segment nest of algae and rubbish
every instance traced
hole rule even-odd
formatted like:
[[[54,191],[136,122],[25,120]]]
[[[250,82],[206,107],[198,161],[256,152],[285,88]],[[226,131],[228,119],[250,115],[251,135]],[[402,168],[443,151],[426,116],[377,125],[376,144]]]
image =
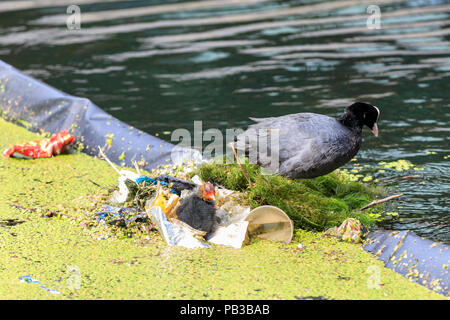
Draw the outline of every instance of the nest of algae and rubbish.
[[[356,218],[366,227],[373,226],[380,217],[381,208],[370,208],[366,211],[356,211],[385,193],[382,188],[356,181],[352,178],[352,174],[338,170],[329,174],[312,179],[303,179],[293,180],[277,175],[262,174],[260,167],[247,161],[242,164],[253,186],[250,186],[238,164],[219,164],[211,163],[202,165],[195,171],[203,180],[218,184],[228,189],[240,191],[243,204],[249,205],[252,209],[264,205],[271,205],[282,209],[293,221],[295,227],[307,230],[320,231],[339,225],[348,218]]]
[[[357,210],[379,197],[385,194],[384,188],[372,184],[356,181],[355,176],[347,170],[337,170],[327,175],[311,179],[292,180],[278,175],[270,175],[263,173],[258,165],[250,164],[246,158],[242,163],[242,169],[237,163],[231,164],[224,164],[216,159],[197,166],[191,163],[180,166],[169,164],[160,166],[149,173],[145,172],[139,173],[153,179],[163,174],[190,181],[197,175],[203,182],[211,182],[215,187],[235,191],[233,198],[237,205],[253,209],[260,206],[267,205],[275,206],[283,210],[293,222],[295,228],[300,228],[304,230],[320,232],[339,225],[348,218],[358,219],[364,227],[369,227],[383,219],[384,206],[375,206],[363,211]],[[89,215],[89,221],[85,220],[83,224],[93,228],[89,228],[99,238],[104,239],[113,235],[121,237],[134,237],[149,239],[155,234],[156,228],[149,218],[133,220],[134,211],[128,211],[120,221],[110,217],[97,221],[98,216]],[[145,212],[145,204],[156,196],[159,186],[142,182],[137,184],[130,180],[124,181],[130,192],[125,203],[120,206],[138,208],[140,212]],[[108,196],[102,195],[104,205],[114,189],[110,189]],[[123,223],[128,220],[133,222]]]

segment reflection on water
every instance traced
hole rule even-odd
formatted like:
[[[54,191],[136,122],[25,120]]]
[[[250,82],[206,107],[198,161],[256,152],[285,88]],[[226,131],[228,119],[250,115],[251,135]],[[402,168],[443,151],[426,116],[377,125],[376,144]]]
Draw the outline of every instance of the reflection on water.
[[[180,127],[192,129],[194,120],[203,120],[203,128],[245,127],[249,123],[248,116],[275,116],[298,112],[316,112],[335,116],[341,113],[345,106],[358,99],[372,102],[382,110],[379,139],[366,134],[363,147],[358,156],[358,166],[376,166],[374,178],[385,179],[409,175],[414,177],[385,182],[391,193],[405,193],[397,204],[401,219],[386,223],[384,227],[402,230],[411,229],[429,238],[450,242],[450,216],[447,201],[450,184],[449,144],[450,4],[443,0],[320,1],[218,0],[190,1],[149,1],[93,0],[78,0],[82,14],[82,30],[69,31],[66,27],[66,6],[73,2],[60,0],[57,8],[51,0],[29,1],[1,1],[0,58],[33,76],[71,94],[87,97],[118,118],[152,134],[167,132]],[[400,172],[380,168],[379,162],[392,162],[401,159],[408,160],[424,171]],[[367,29],[367,5],[379,4],[381,11],[381,29]]]

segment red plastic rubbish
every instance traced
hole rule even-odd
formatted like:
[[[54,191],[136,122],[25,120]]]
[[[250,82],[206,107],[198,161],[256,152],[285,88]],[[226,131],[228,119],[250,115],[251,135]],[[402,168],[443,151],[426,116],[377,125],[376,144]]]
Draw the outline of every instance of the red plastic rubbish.
[[[34,159],[39,158],[48,158],[54,155],[58,155],[65,151],[66,147],[74,142],[75,137],[65,130],[58,133],[47,139],[37,140],[32,141],[21,144],[15,145],[8,149],[3,152],[3,155],[8,158],[10,157],[27,158],[27,159],[32,158]]]

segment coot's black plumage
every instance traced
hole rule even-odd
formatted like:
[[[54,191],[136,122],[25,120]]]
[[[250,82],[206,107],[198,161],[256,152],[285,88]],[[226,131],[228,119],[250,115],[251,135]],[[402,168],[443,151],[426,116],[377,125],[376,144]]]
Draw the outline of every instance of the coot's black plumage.
[[[269,140],[267,147],[270,156],[270,129],[278,129],[279,135],[279,165],[278,174],[294,179],[303,178],[312,178],[330,173],[345,164],[355,156],[360,148],[362,140],[362,129],[364,125],[368,126],[377,137],[378,133],[377,121],[380,113],[378,108],[368,103],[356,102],[345,109],[345,111],[341,117],[335,118],[319,114],[309,113],[301,113],[263,119],[251,118],[257,124],[250,125],[246,132],[238,136],[234,146],[239,150],[244,151],[247,156],[257,154],[258,164],[264,167],[269,167],[269,159],[260,156],[261,150],[257,149],[258,141],[261,137],[268,136]],[[251,134],[249,132],[256,132],[256,136]]]
[[[177,209],[176,213],[178,219],[186,223],[192,227],[198,230],[204,231],[208,233],[212,230],[213,225],[216,220],[215,197],[215,188],[209,183],[205,183],[197,188],[193,194],[180,200],[180,205]]]

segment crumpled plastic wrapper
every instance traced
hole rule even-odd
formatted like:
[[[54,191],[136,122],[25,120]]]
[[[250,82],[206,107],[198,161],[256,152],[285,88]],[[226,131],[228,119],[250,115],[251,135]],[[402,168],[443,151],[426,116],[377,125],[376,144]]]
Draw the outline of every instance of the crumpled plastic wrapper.
[[[65,150],[67,146],[71,144],[75,141],[75,137],[65,130],[62,131],[54,135],[50,138],[46,139],[30,141],[22,144],[18,144],[11,147],[3,152],[3,155],[8,158],[11,157],[23,158],[28,159],[47,158],[61,154]]]
[[[136,181],[140,176],[140,175],[131,171],[127,170],[120,170],[120,175],[118,179],[119,190],[114,191],[109,201],[113,204],[118,204],[126,202],[130,191],[129,190],[125,183],[127,179],[134,181]]]
[[[223,245],[232,247],[238,249],[240,249],[246,237],[247,230],[249,222],[247,221],[239,221],[225,226],[221,226],[216,229],[208,236],[207,241],[219,245]]]
[[[153,199],[153,205],[156,206],[160,207],[169,219],[172,218],[176,217],[176,210],[179,204],[180,197],[177,195],[172,193],[167,189],[163,189],[161,188],[157,193],[156,197]]]
[[[168,221],[165,214],[159,206],[155,206],[151,208],[150,213],[152,222],[156,225],[163,238],[168,245],[173,246],[182,246],[188,248],[207,248],[211,246],[206,243],[196,238],[196,234],[191,229],[184,225]]]
[[[361,243],[363,235],[363,228],[359,220],[352,218],[347,218],[340,226],[328,229],[324,234],[327,235],[335,236],[339,239],[343,241],[354,243]]]
[[[171,153],[171,159],[174,164],[179,167],[183,166],[183,165],[191,163],[195,165],[199,165],[207,162],[207,160],[203,158],[202,153],[197,150],[190,148],[188,148],[181,146],[176,145],[172,150]]]

